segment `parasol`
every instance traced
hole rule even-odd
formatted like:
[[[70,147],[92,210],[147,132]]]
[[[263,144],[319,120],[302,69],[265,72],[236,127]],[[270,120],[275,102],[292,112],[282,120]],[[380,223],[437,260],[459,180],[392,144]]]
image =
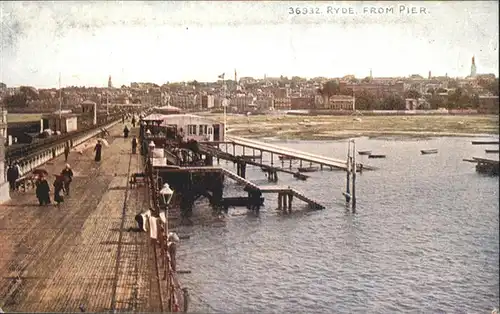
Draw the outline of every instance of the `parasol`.
[[[48,174],[47,170],[43,169],[35,169],[34,171],[33,169],[33,174],[36,175],[48,175]]]
[[[97,141],[100,141],[104,146],[109,147],[109,144],[107,140],[102,138],[98,138]]]

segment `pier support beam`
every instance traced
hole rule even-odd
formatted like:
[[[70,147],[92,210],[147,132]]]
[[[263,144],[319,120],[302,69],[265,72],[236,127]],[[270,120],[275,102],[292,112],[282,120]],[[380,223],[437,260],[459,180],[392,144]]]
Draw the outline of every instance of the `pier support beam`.
[[[268,181],[271,182],[277,182],[278,180],[278,178],[277,171],[269,171],[268,174]]]
[[[288,194],[288,213],[291,213],[292,212],[292,208],[293,194]]]

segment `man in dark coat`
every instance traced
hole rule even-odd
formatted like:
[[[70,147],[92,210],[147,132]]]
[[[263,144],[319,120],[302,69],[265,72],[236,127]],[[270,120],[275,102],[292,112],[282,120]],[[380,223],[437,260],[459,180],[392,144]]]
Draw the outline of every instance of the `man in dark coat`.
[[[73,176],[73,172],[69,164],[66,164],[65,168],[62,170],[61,175],[63,178],[65,194],[68,196],[69,196],[70,189],[70,185],[72,181]]]
[[[51,203],[50,196],[50,187],[45,177],[41,174],[38,179],[36,183],[36,195],[40,205],[47,205]]]
[[[136,154],[136,152],[138,144],[137,138],[134,136],[132,140],[132,154]]]
[[[10,190],[13,191],[16,189],[16,181],[19,177],[20,174],[19,173],[18,168],[12,165],[10,165],[7,171],[7,181],[9,182]]]
[[[129,130],[127,126],[126,125],[123,131],[124,137],[124,138],[128,138],[129,132]]]
[[[67,141],[64,148],[65,163],[66,162],[68,161],[68,158],[70,151],[69,143]]]
[[[95,161],[97,162],[101,161],[102,145],[100,140],[99,140],[96,145],[94,149],[95,153]]]
[[[132,118],[131,122],[133,127],[135,127],[136,123],[135,114]]]

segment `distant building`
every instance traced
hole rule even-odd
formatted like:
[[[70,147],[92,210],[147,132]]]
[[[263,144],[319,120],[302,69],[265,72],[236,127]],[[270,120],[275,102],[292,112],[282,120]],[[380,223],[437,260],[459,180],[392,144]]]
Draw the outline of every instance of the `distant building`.
[[[290,97],[286,97],[280,98],[275,97],[274,100],[274,106],[273,104],[274,109],[279,110],[290,110],[291,108],[291,99]]]
[[[334,95],[330,97],[323,97],[319,95],[316,95],[314,101],[314,107],[317,109],[340,110],[350,110],[355,111],[355,99],[353,96],[343,95]]]

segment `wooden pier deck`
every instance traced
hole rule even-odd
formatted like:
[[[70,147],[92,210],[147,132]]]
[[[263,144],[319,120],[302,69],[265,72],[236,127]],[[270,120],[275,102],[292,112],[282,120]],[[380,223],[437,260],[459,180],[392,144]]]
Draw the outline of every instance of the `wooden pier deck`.
[[[71,194],[59,208],[55,206],[38,206],[33,190],[13,193],[12,200],[0,206],[0,303],[0,307],[6,312],[80,312],[80,304],[88,312],[130,311],[153,312],[161,311],[160,291],[156,288],[158,279],[153,266],[152,247],[146,234],[126,231],[130,227],[136,226],[134,215],[149,205],[145,193],[139,188],[130,190],[127,184],[130,173],[142,168],[139,155],[130,155],[130,141],[119,138],[123,128],[121,123],[110,130],[111,136],[108,140],[110,146],[103,149],[103,160],[99,163],[94,162],[92,149],[81,154],[71,153],[68,160],[75,174],[71,189]],[[65,164],[64,157],[60,156],[42,167],[51,174],[49,182],[52,186],[53,173],[59,173]]]
[[[325,207],[312,199],[306,196],[302,193],[294,189],[289,187],[275,186],[260,186],[244,178],[233,172],[222,167],[213,166],[191,167],[187,167],[169,166],[167,167],[156,167],[159,171],[166,172],[189,172],[193,173],[216,172],[220,172],[224,174],[228,177],[240,184],[248,188],[259,191],[264,194],[284,194],[291,195],[299,199],[308,204],[311,208],[318,209],[324,209]]]
[[[296,160],[308,162],[324,167],[337,168],[347,170],[346,161],[318,155],[280,146],[270,144],[259,141],[233,136],[226,136],[227,140],[231,141],[233,145],[237,145],[259,151],[262,156],[262,152],[291,157]],[[364,164],[362,166],[363,170],[372,170],[376,169]]]

